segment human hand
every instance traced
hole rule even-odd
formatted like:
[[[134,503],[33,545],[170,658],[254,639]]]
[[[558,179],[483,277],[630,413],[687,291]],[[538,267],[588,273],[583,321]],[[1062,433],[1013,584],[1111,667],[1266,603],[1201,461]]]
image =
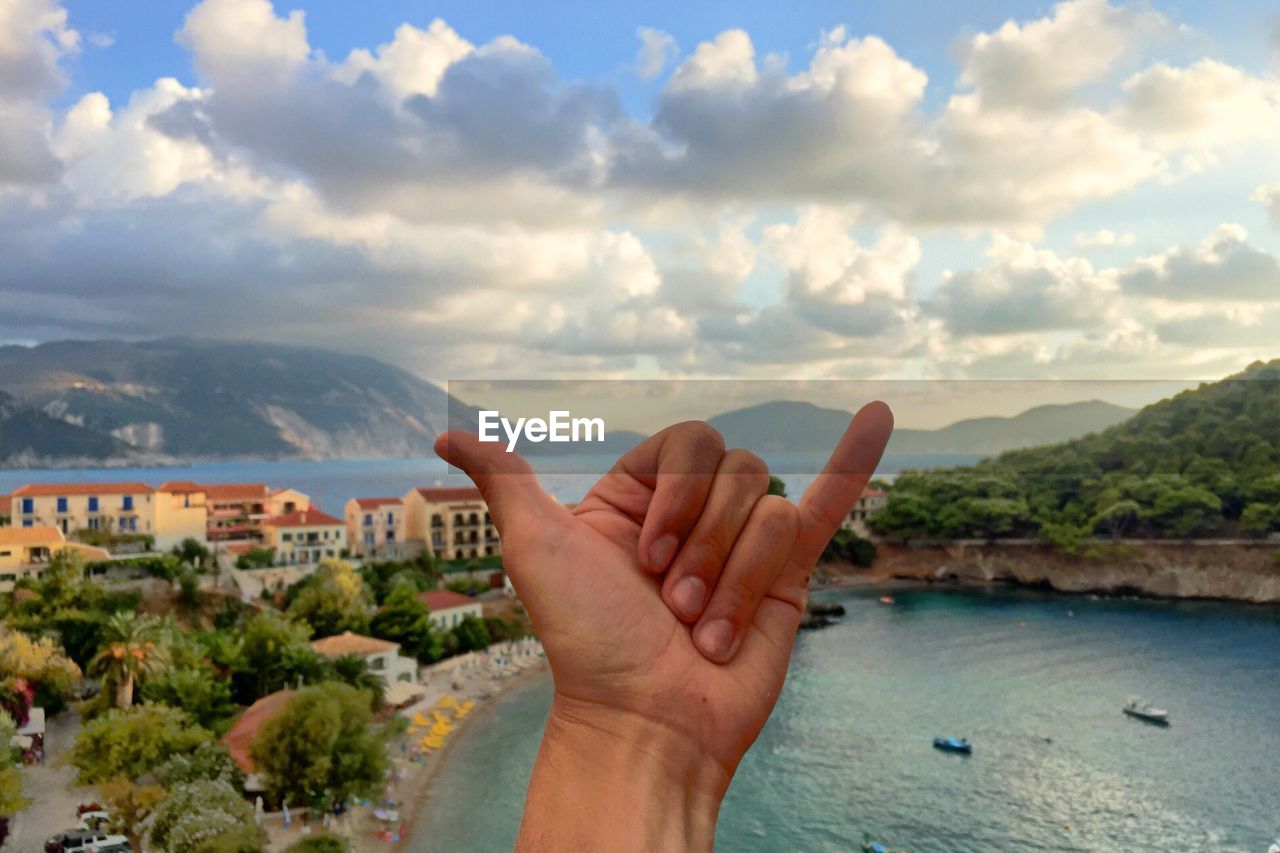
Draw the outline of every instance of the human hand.
[[[567,511],[542,490],[525,459],[465,432],[449,432],[436,443],[440,456],[469,474],[484,496],[503,541],[505,565],[545,647],[555,680],[555,696],[520,838],[526,847],[598,846],[601,814],[613,814],[616,838],[633,837],[637,848],[709,846],[716,810],[738,763],[763,726],[781,690],[814,562],[869,480],[893,426],[889,408],[876,402],[860,410],[799,506],[767,494],[768,472],[761,460],[742,450],[724,451],[722,439],[707,424],[691,422],[665,429],[623,456],[576,507]],[[572,779],[578,789],[571,802],[558,792]],[[624,833],[619,821],[641,822]]]

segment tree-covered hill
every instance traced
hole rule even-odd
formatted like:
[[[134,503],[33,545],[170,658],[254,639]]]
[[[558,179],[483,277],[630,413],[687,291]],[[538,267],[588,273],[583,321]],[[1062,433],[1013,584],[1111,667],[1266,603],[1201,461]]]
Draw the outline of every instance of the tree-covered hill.
[[[1088,537],[1264,535],[1280,530],[1280,360],[1254,364],[1238,375],[1190,390],[1146,407],[1126,421],[1104,431],[1054,445],[1012,451],[968,468],[902,473],[894,483],[887,508],[873,520],[878,533],[895,538],[1039,536],[1069,550]]]

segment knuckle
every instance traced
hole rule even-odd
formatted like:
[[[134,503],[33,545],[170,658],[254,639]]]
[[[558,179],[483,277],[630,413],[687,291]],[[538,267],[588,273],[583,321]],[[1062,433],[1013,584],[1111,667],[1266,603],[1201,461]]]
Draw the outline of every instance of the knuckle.
[[[673,426],[674,430],[697,451],[706,451],[722,453],[725,447],[723,437],[721,433],[704,421],[686,421]]]
[[[741,476],[748,480],[751,486],[758,487],[761,492],[768,488],[769,478],[769,470],[767,464],[759,456],[745,449],[731,449],[725,455],[723,466],[727,473]]]
[[[759,515],[759,522],[763,532],[769,536],[791,542],[797,537],[800,525],[799,514],[796,506],[784,498],[774,495],[766,495],[757,502],[755,513]]]

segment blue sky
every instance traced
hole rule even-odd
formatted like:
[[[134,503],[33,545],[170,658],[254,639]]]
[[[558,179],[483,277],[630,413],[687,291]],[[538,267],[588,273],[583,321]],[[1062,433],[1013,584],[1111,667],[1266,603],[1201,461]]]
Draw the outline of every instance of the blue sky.
[[[1280,184],[1280,90],[1276,9],[1262,2],[866,3],[375,3],[215,0],[110,4],[85,0],[6,0],[0,35],[0,249],[12,259],[0,282],[0,344],[70,337],[143,337],[163,331],[177,311],[189,331],[210,336],[279,339],[377,355],[427,376],[638,376],[1126,378],[1212,377],[1280,353]],[[659,62],[642,69],[640,29],[648,28]]]

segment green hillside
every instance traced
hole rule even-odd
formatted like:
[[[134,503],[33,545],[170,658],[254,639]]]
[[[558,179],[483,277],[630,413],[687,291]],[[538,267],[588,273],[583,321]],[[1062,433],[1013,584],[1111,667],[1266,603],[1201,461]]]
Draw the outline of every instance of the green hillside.
[[[103,460],[112,459],[129,459],[133,453],[132,447],[110,435],[50,417],[45,413],[19,403],[0,391],[0,466],[15,467],[39,463],[51,459]]]
[[[1280,361],[1253,364],[1242,373],[1148,406],[1126,421],[1102,432],[1057,444],[1009,452],[967,468],[904,473],[894,482],[888,508],[873,521],[878,532],[897,539],[1038,536],[1070,550],[1088,536],[1128,537],[1261,536],[1280,530]]]

